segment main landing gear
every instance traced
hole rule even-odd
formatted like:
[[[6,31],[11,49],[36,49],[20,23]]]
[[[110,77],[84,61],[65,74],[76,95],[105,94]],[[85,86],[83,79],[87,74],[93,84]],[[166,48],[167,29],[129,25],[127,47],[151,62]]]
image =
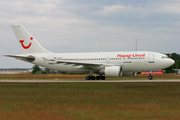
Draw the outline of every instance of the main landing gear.
[[[85,79],[88,80],[105,80],[106,77],[104,76],[95,76],[97,77],[93,76],[86,76]]]

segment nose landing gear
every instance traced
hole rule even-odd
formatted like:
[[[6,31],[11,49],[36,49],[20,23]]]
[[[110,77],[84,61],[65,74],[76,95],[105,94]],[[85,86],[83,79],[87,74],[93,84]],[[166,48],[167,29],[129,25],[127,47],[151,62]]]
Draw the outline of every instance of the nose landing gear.
[[[153,79],[152,75],[152,71],[151,71],[149,76],[148,77],[149,80],[152,80]]]
[[[148,79],[151,80],[154,78],[150,75],[149,77],[148,75]]]

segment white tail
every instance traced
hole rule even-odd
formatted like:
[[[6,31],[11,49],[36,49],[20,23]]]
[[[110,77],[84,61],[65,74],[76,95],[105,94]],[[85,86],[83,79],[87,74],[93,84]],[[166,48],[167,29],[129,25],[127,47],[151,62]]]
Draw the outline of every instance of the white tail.
[[[42,47],[34,37],[21,25],[12,25],[12,27],[17,39],[23,54],[39,53],[51,53],[51,52]]]

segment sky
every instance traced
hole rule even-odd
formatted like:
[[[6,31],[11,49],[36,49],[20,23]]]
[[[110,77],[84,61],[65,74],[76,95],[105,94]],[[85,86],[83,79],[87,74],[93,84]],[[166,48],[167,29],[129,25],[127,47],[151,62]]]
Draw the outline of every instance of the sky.
[[[2,56],[3,55],[14,55],[21,54],[20,48],[11,27],[12,24],[21,24],[34,36],[43,47],[50,51],[58,53],[83,52],[97,52],[104,51],[102,52],[125,51],[132,51],[136,50],[136,39],[137,41],[137,47],[138,51],[151,51],[163,53],[172,53],[174,52],[180,54],[180,0],[112,0],[41,0],[1,0],[0,3],[0,68],[32,68],[33,64]]]

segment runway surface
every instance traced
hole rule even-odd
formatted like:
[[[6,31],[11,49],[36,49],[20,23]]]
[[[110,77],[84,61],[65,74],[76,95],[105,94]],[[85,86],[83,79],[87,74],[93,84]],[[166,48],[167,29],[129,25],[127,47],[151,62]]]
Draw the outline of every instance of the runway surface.
[[[0,80],[0,82],[25,82],[29,83],[27,82],[32,83],[47,83],[45,82],[50,83],[58,82],[56,83],[61,82],[180,82],[180,79],[168,79],[164,80]]]

